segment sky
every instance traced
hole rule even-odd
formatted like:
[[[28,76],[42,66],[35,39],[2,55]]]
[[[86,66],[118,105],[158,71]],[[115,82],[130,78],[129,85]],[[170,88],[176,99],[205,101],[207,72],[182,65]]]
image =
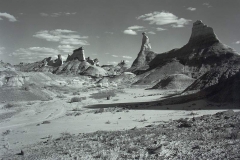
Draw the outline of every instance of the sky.
[[[72,54],[73,50],[83,46],[85,51],[85,57],[98,58],[101,64],[116,64],[123,60],[130,64],[133,62],[140,50],[142,36],[141,32],[146,32],[151,44],[153,52],[162,53],[175,48],[180,48],[188,42],[191,34],[192,24],[197,20],[201,20],[207,25],[213,28],[220,41],[240,52],[240,0],[0,0],[0,60],[13,64],[17,64],[21,62],[32,62],[39,61],[47,57],[56,57],[61,54],[64,60],[68,54]]]

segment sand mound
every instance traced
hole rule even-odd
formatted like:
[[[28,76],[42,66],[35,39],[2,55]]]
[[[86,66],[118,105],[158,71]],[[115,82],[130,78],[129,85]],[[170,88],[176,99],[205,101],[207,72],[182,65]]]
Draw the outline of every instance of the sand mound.
[[[176,89],[183,90],[185,89],[195,81],[195,79],[189,77],[183,74],[174,74],[169,76],[168,76],[160,81],[160,82],[156,84],[156,85],[151,88],[153,89]]]
[[[98,81],[97,83],[108,83],[123,84],[133,84],[131,83],[135,82],[136,78],[135,80],[136,75],[130,72],[126,72],[122,73],[121,75],[119,75],[112,77],[105,77]]]
[[[107,71],[102,68],[95,66],[89,66],[85,71],[80,74],[90,76],[100,77],[105,76],[107,75]]]

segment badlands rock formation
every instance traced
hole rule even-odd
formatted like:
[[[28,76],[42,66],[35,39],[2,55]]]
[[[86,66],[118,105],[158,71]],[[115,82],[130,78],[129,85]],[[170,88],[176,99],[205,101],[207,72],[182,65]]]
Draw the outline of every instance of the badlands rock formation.
[[[240,103],[240,71],[233,76],[229,78],[224,81],[221,81],[221,82],[206,89],[199,92],[202,93],[207,94],[208,99],[212,101],[219,102],[229,102]]]
[[[121,62],[116,65],[102,65],[101,67],[107,71],[108,71],[109,75],[114,75],[112,76],[116,75],[119,75],[126,71],[129,67],[127,63],[126,64],[124,60],[121,61]]]
[[[68,55],[67,60],[66,59],[67,63],[69,61],[71,61],[76,59],[80,61],[85,61],[85,55],[83,47],[81,47],[79,48],[75,50],[74,50],[72,55]]]
[[[172,89],[179,90],[183,90],[185,89],[195,81],[195,79],[189,77],[183,74],[172,74],[174,75],[170,75],[164,78],[158,83],[154,86],[153,85],[153,89],[169,89],[167,90]]]
[[[148,37],[147,38],[146,33],[143,33],[142,43],[141,45],[140,52],[139,52],[137,57],[134,61],[132,65],[130,70],[128,70],[133,72],[140,69],[142,67],[146,67],[151,60],[155,58],[156,54],[157,53],[152,52],[151,49],[150,41]]]
[[[61,55],[59,54],[57,59],[56,60],[52,60],[48,61],[47,65],[49,66],[58,67],[62,65],[63,63],[63,61]]]
[[[187,90],[194,90],[203,89],[212,85],[216,84],[220,81],[230,77],[237,73],[240,68],[240,57],[238,53],[231,48],[221,43],[215,34],[212,28],[202,23],[202,21],[197,21],[193,24],[192,33],[188,43],[180,49],[174,49],[168,52],[156,55],[154,59],[149,62],[149,61],[142,62],[142,64],[149,64],[144,66],[146,66],[147,70],[143,70],[139,67],[135,72],[142,78],[135,84],[156,84],[163,78],[167,75],[174,74],[184,74],[189,76],[189,77],[197,79]],[[139,57],[133,62],[138,61]]]
[[[109,72],[102,68],[98,66],[100,64],[99,63],[98,59],[92,60],[93,63],[91,63],[85,59],[85,55],[82,46],[81,48],[74,50],[73,54],[68,56],[68,57],[65,63],[63,65],[61,56],[59,55],[57,60],[53,61],[52,62],[51,57],[43,59],[44,60],[32,63],[16,65],[15,68],[20,71],[27,72],[50,72],[56,74],[63,74],[70,75],[68,74],[75,75],[84,75],[96,77],[100,77],[109,75]]]

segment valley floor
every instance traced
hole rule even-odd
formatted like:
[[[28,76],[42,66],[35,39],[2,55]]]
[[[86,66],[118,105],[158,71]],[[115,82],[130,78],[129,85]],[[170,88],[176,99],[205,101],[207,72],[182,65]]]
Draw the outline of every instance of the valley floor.
[[[180,118],[191,118],[209,114],[213,114],[228,109],[232,104],[218,104],[202,100],[180,104],[175,104],[167,106],[147,106],[151,104],[150,102],[162,99],[167,95],[175,93],[176,91],[147,90],[136,88],[116,89],[116,95],[107,100],[107,97],[101,97],[101,90],[109,90],[105,88],[96,90],[94,89],[79,93],[80,95],[58,90],[52,91],[50,92],[56,96],[52,100],[44,101],[15,102],[15,104],[8,104],[4,101],[1,105],[0,114],[0,156],[7,157],[11,155],[17,159],[14,155],[22,150],[28,155],[31,156],[26,159],[33,159],[35,153],[31,151],[27,152],[32,149],[38,146],[33,144],[40,143],[39,147],[46,143],[46,147],[49,147],[55,143],[53,139],[71,135],[69,134],[82,135],[83,133],[94,134],[91,132],[102,131],[122,131],[122,133],[128,132],[131,129],[138,129],[142,131],[142,127],[154,125],[161,125],[168,123]],[[85,97],[79,102],[71,102],[72,97]],[[145,110],[144,107],[138,108],[138,102],[148,102]],[[207,110],[203,109],[207,106],[211,106],[217,109]],[[66,152],[70,152],[69,146],[67,146]],[[66,154],[64,159],[73,159],[70,157],[66,158]],[[86,155],[90,153],[84,151]],[[81,140],[79,136],[77,141]],[[50,140],[51,144],[47,144]],[[76,152],[76,147],[73,151]],[[38,151],[36,154],[41,154]],[[134,107],[127,107],[129,106],[136,106]],[[75,141],[76,139],[70,140]],[[41,158],[45,159],[39,155]],[[93,156],[89,158],[94,158]]]

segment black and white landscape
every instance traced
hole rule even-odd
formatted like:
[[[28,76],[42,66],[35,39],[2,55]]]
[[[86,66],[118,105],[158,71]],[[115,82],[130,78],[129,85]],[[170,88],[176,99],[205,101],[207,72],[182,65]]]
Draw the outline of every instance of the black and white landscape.
[[[155,0],[151,1],[135,0],[131,1],[103,0],[84,1],[45,0],[39,1],[33,0],[0,0],[0,154],[0,158],[4,160],[15,159],[37,160],[46,159],[74,159],[78,160],[101,159],[105,160],[136,159],[146,160],[151,159],[240,159],[240,50],[239,13],[240,2],[236,0],[227,3],[223,0],[215,1],[179,1]]]

